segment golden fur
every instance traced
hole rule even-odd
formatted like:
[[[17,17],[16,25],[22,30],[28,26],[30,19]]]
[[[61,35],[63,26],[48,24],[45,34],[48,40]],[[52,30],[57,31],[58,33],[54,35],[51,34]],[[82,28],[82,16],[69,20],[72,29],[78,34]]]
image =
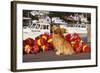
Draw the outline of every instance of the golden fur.
[[[62,35],[63,32],[62,32],[60,27],[56,25],[53,25],[52,28],[52,33],[53,41],[53,45],[56,50],[56,54],[59,55],[70,55],[74,54],[74,52],[73,48],[70,43],[66,41],[64,37]]]

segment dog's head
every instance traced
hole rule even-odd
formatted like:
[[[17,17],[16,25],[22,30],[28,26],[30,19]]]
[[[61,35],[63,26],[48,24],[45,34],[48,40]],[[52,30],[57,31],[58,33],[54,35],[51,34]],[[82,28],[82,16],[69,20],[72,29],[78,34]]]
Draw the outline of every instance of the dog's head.
[[[51,29],[54,34],[61,34],[61,30],[59,25],[52,25],[52,28]]]
[[[61,29],[59,25],[52,25],[51,29],[52,31],[52,33],[57,34],[61,34],[66,33],[66,29],[62,28]]]

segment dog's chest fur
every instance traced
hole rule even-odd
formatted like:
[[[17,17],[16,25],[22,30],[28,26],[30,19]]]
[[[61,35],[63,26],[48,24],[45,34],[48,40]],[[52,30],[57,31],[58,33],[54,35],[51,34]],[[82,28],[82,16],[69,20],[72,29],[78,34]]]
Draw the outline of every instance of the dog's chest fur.
[[[55,48],[59,47],[64,44],[64,39],[59,35],[53,34],[53,44],[55,47]]]

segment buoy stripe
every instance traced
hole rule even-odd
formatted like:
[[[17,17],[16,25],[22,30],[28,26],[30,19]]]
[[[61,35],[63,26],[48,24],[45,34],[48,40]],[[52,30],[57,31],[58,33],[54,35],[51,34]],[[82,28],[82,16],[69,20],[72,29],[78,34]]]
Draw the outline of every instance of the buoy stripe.
[[[83,52],[87,46],[88,45],[84,45],[83,48]]]
[[[41,45],[40,38],[38,41],[38,45],[40,46]]]
[[[46,41],[47,37],[46,36],[42,36],[42,39],[43,37]]]
[[[71,43],[72,45],[76,43],[74,42],[73,40]]]
[[[43,52],[45,49],[45,45],[44,45],[42,47],[41,45]]]
[[[48,42],[52,42],[52,39],[49,39],[47,42],[50,43]]]

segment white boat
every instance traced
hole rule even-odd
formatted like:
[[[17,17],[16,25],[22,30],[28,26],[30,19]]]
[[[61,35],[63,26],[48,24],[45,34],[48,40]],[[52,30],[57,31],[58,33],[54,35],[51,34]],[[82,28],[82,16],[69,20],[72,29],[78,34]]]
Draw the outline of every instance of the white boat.
[[[86,26],[90,24],[68,24],[66,25],[60,25],[61,28],[65,28],[68,32],[69,33],[76,33],[83,34],[87,34],[87,29],[88,27]]]
[[[28,26],[25,28],[23,28],[23,40],[27,39],[28,38],[34,38],[42,34],[46,33],[50,34],[50,24],[43,23],[39,23],[35,25]]]
[[[59,18],[60,17],[52,17],[52,23],[61,24],[67,24],[64,20]]]

